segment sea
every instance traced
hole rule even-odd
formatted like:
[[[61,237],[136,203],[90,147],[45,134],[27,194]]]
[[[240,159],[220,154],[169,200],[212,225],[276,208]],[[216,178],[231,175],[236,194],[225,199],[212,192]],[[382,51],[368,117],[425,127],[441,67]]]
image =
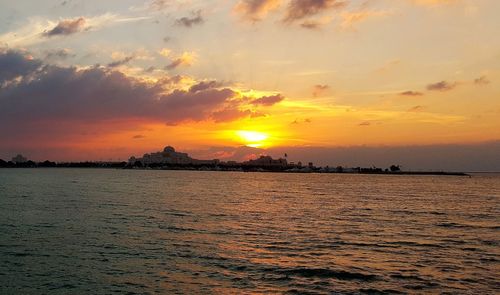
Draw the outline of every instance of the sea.
[[[0,294],[408,294],[500,294],[500,174],[478,174],[470,177],[337,174],[308,174],[92,169],[39,168],[35,169],[0,169]]]

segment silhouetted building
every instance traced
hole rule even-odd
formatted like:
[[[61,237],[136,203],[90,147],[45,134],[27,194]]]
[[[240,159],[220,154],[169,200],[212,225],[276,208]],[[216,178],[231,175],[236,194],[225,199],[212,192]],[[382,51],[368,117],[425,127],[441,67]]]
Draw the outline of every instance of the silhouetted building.
[[[12,158],[12,162],[13,162],[17,164],[19,164],[29,162],[27,161],[29,160],[20,154],[18,154],[18,155]]]
[[[170,146],[166,146],[163,151],[149,154],[144,154],[142,158],[131,157],[128,162],[132,165],[139,161],[142,165],[159,164],[188,165],[192,164],[199,165],[217,165],[220,161],[216,159],[212,160],[199,160],[189,157],[187,153],[176,152],[174,148]]]
[[[244,165],[253,166],[260,166],[258,167],[266,166],[281,167],[285,167],[289,164],[287,164],[287,160],[282,158],[278,159],[273,159],[272,157],[268,156],[260,156],[258,159],[252,160],[247,161],[243,163]]]

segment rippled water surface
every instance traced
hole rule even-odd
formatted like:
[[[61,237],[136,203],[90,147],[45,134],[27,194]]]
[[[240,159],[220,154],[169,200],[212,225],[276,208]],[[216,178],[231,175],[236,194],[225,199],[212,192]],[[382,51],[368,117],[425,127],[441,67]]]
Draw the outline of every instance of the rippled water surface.
[[[491,294],[500,292],[500,176],[482,175],[471,178],[457,177],[313,174],[296,174],[62,169],[0,169],[0,294],[213,294],[283,293],[296,294],[365,293],[462,293]]]

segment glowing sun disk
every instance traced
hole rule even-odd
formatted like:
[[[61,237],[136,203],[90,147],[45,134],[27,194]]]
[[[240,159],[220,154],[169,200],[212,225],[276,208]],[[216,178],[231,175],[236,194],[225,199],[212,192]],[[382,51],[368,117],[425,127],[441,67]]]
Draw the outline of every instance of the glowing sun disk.
[[[255,131],[245,131],[241,130],[236,132],[237,136],[245,142],[247,146],[256,147],[262,146],[263,142],[270,137],[266,133]]]

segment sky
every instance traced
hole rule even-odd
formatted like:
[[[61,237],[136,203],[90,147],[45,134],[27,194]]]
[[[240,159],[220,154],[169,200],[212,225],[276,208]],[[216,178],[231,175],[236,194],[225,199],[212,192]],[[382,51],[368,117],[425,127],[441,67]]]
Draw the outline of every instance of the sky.
[[[494,0],[122,0],[70,0],[18,1],[0,0],[0,158],[9,159],[19,152],[33,160],[122,160],[159,150],[168,144],[197,157],[228,159],[243,159],[264,154],[279,156],[287,151],[292,160],[313,160],[322,165],[385,165],[395,161],[414,169],[442,168],[447,169],[500,170],[500,37],[500,1]],[[479,157],[474,162],[462,159],[471,155]]]

